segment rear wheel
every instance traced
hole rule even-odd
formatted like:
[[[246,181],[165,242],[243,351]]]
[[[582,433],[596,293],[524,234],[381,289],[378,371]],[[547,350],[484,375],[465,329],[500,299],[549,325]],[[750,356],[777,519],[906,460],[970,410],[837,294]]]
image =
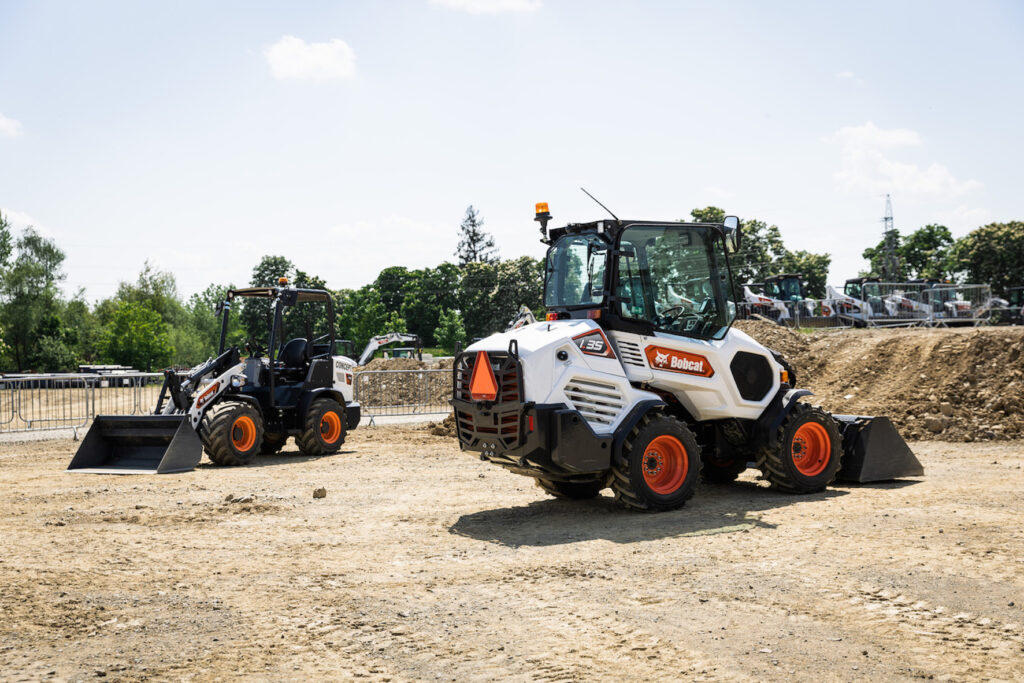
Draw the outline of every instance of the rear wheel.
[[[200,424],[199,435],[210,460],[217,465],[248,465],[259,452],[262,444],[264,428],[262,419],[258,411],[252,406],[246,403],[231,401],[223,401],[207,411]]]
[[[611,487],[617,500],[633,509],[652,512],[672,510],[683,505],[695,492],[701,468],[700,450],[693,433],[678,419],[659,413],[645,415],[624,442],[622,456],[614,463]]]
[[[274,454],[280,451],[286,443],[289,435],[285,433],[265,433],[263,437],[262,446],[260,450],[261,454]]]
[[[757,463],[764,476],[775,488],[794,493],[809,493],[822,491],[834,480],[841,466],[841,436],[833,418],[819,408],[798,402],[779,427],[775,446],[763,446],[759,453]]]
[[[606,486],[605,481],[577,482],[563,482],[537,478],[535,483],[547,493],[556,497],[571,499],[589,499],[597,496]]]
[[[323,455],[336,453],[345,441],[346,433],[346,416],[344,408],[336,400],[329,398],[321,398],[312,402],[304,418],[304,429],[296,438],[296,444],[303,453],[313,455]]]

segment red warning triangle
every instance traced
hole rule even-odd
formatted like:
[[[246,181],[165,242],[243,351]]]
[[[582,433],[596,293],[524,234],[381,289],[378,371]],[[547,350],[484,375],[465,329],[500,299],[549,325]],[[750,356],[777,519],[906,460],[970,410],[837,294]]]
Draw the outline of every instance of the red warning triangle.
[[[488,354],[484,351],[479,351],[477,355],[470,381],[470,393],[473,400],[495,400],[498,390],[497,383],[493,372]]]

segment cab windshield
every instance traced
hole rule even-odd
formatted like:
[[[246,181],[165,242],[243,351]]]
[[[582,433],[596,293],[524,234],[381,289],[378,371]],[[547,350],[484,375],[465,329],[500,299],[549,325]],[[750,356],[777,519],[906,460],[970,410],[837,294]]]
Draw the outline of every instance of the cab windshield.
[[[722,235],[716,230],[705,227],[650,225],[633,225],[623,231],[620,237],[616,290],[616,299],[621,317],[650,323],[658,330],[687,336],[703,338],[721,338],[735,316],[735,308],[730,301],[732,285],[725,257],[726,246]]]
[[[601,303],[604,297],[604,284],[606,261],[609,245],[604,239],[595,234],[565,236],[550,249],[547,257],[545,277],[545,306],[570,308],[594,306]]]

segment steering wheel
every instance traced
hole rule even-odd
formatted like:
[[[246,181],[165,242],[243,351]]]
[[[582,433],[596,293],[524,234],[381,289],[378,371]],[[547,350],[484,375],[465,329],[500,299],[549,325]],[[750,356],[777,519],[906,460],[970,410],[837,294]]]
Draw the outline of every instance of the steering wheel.
[[[686,306],[682,305],[675,305],[663,310],[659,316],[659,325],[663,326],[667,326],[674,322],[686,312]],[[674,315],[670,314],[674,311],[676,312]]]
[[[257,340],[253,339],[250,339],[245,342],[245,347],[251,358],[261,358],[266,352]]]

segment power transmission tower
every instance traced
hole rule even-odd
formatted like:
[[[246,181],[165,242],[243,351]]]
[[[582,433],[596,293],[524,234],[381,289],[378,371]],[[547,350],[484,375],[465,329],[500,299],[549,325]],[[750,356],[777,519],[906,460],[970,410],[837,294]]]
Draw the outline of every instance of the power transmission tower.
[[[884,229],[882,273],[882,279],[887,282],[895,282],[901,279],[899,259],[897,253],[899,234],[894,225],[891,197],[887,193],[885,215],[883,219]]]

